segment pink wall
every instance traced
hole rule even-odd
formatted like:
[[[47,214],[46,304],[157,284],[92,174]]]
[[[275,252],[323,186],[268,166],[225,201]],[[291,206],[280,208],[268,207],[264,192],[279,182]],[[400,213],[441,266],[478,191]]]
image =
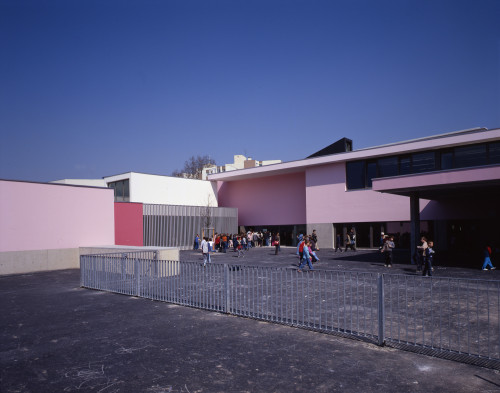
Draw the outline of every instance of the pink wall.
[[[0,251],[18,251],[52,249],[74,248],[82,246],[114,245],[114,199],[113,190],[108,189],[49,184],[9,181],[0,180]]]
[[[306,206],[305,177],[303,172],[264,177],[231,182],[225,182],[219,185],[218,203],[221,207],[238,207],[238,225],[286,225],[303,224],[306,220],[305,210]]]
[[[143,203],[114,203],[115,221],[115,245],[138,246],[143,246]]]
[[[371,190],[358,190],[346,191],[345,176],[345,162],[308,168],[306,172],[307,223],[330,223],[353,222],[402,221],[410,220],[410,207],[409,198],[405,197],[379,193]],[[421,200],[421,208],[429,202]]]
[[[345,162],[307,168],[305,173],[290,174],[253,178],[237,181],[219,182],[219,206],[234,207],[239,208],[239,225],[270,225],[369,222],[397,222],[410,220],[410,197],[395,195],[368,190],[356,190],[346,191],[345,178]],[[489,212],[480,204],[476,206],[450,202],[444,203],[420,199],[421,220],[481,218]]]

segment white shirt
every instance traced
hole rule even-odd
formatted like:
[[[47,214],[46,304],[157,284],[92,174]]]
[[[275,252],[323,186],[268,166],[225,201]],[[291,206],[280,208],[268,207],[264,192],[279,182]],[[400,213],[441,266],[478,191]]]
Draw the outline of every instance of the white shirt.
[[[208,242],[204,239],[201,244],[202,253],[206,253],[210,252],[208,250]]]

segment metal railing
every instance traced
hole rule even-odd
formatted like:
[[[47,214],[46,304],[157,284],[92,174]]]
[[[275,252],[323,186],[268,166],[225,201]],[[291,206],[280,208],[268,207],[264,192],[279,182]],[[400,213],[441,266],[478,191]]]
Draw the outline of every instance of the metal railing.
[[[375,343],[500,369],[500,281],[475,280],[322,270],[301,274],[294,269],[222,264],[208,264],[205,268],[201,262],[164,261],[145,257],[137,253],[119,253],[121,254],[81,255],[81,286],[226,313],[356,338]]]

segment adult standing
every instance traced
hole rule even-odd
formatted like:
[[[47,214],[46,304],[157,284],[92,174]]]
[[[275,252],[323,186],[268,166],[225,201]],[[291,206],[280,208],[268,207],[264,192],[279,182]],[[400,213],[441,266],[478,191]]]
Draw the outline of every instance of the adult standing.
[[[226,253],[227,245],[227,241],[228,239],[226,234],[222,234],[222,242],[221,240],[222,252],[225,253]]]
[[[393,249],[395,248],[394,239],[391,235],[385,241],[381,251],[384,254],[385,258],[385,267],[387,267],[391,268],[392,266]]]
[[[199,248],[199,236],[197,233],[194,241],[194,250],[198,250]]]
[[[311,236],[311,245],[312,251],[319,251],[318,240],[317,234],[315,228]]]
[[[234,234],[233,237],[233,250],[235,253],[238,249],[238,239],[237,234]]]
[[[428,249],[427,239],[424,235],[421,238],[421,245],[417,247],[418,251],[417,252],[417,272],[421,272],[422,271],[422,267],[424,260],[427,247]]]

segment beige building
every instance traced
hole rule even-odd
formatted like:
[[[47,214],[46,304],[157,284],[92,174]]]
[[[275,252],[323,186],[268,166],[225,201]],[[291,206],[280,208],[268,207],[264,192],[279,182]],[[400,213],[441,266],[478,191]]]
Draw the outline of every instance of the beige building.
[[[203,168],[202,175],[202,180],[207,180],[207,176],[210,174],[213,174],[230,171],[250,168],[270,165],[273,164],[278,164],[282,162],[281,160],[267,160],[261,161],[253,159],[249,156],[248,158],[243,155],[234,155],[234,162],[219,166],[217,165],[210,165]]]

